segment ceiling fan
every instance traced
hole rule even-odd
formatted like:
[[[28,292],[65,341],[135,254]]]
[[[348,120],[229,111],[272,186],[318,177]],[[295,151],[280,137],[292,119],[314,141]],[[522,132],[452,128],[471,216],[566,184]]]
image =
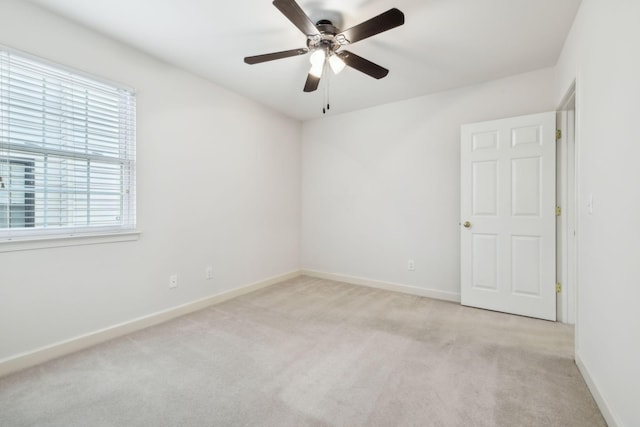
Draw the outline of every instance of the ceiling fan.
[[[337,75],[346,65],[379,80],[388,74],[389,70],[370,61],[341,48],[404,24],[404,15],[400,10],[393,8],[377,16],[351,28],[341,31],[328,20],[321,20],[314,24],[297,3],[293,0],[274,0],[273,5],[283,13],[307,38],[307,48],[302,48],[248,57],[243,58],[246,64],[254,64],[301,55],[311,52],[310,60],[311,66],[304,88],[305,93],[317,90],[321,78],[327,64]]]

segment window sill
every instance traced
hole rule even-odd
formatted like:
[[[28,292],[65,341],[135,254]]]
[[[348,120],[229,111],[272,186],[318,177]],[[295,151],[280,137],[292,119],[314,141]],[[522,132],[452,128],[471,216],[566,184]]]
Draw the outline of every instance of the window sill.
[[[125,231],[127,232],[96,234],[75,234],[48,236],[42,236],[31,238],[17,238],[14,240],[0,240],[0,253],[4,252],[8,252],[32,250],[53,248],[111,243],[133,241],[137,241],[140,235],[140,231]]]

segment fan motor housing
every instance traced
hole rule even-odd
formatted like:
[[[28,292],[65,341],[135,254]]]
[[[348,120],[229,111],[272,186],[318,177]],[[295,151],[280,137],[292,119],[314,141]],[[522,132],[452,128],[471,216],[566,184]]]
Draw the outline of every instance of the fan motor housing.
[[[307,45],[310,50],[323,49],[327,49],[332,52],[336,51],[342,44],[335,37],[340,31],[335,27],[331,21],[327,20],[320,20],[315,25],[321,35],[309,35],[307,38]]]

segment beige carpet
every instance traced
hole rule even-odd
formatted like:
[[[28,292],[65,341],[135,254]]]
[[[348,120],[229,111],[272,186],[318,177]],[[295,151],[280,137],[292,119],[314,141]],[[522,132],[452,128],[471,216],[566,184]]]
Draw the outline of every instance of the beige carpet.
[[[572,359],[573,349],[572,328],[565,325],[463,307],[455,304],[306,277],[301,277],[5,378],[0,380],[0,426],[477,426],[602,426],[606,425]]]

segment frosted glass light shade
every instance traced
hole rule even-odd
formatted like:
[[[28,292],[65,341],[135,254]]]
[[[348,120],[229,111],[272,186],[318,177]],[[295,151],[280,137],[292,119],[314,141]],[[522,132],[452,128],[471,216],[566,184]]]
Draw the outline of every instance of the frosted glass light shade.
[[[331,68],[336,75],[340,73],[345,67],[346,64],[344,62],[340,57],[334,54],[330,56],[329,61]]]
[[[322,49],[318,49],[311,54],[310,59],[310,63],[315,66],[322,65],[323,65],[326,57],[326,52]]]

